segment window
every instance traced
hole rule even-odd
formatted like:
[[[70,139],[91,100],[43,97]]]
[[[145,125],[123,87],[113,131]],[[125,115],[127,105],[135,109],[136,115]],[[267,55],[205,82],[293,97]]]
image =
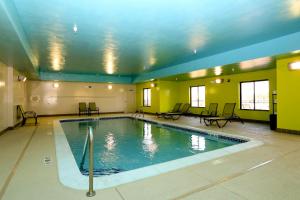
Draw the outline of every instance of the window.
[[[151,89],[147,88],[144,88],[143,91],[143,106],[148,107],[152,106],[151,105]]]
[[[262,81],[240,82],[240,92],[241,96],[240,103],[240,108],[243,110],[269,110],[269,83],[270,82],[267,80]]]
[[[191,107],[205,107],[205,86],[192,86],[191,88],[190,86],[190,91],[191,97],[190,99],[191,103]]]

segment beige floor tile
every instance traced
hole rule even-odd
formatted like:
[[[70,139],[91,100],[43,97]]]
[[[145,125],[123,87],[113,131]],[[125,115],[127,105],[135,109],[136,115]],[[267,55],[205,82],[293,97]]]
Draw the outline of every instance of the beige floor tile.
[[[223,183],[221,185],[226,188],[249,199],[262,199],[283,200],[281,199],[288,200],[299,199],[300,193],[300,176],[292,172],[294,171],[289,171],[283,166],[276,164],[276,162],[281,162],[281,159],[274,162],[243,175]]]
[[[234,193],[219,186],[217,186],[198,192],[194,193],[185,197],[179,198],[182,200],[245,200],[247,199],[243,197]]]
[[[187,193],[188,191],[203,187],[204,186],[210,184],[210,182],[204,178],[201,177],[196,174],[186,170],[177,170],[172,172],[149,178],[139,181],[133,183],[127,184],[117,187],[118,189],[125,199],[136,200],[144,199],[142,200],[151,199],[170,199],[182,194]]]

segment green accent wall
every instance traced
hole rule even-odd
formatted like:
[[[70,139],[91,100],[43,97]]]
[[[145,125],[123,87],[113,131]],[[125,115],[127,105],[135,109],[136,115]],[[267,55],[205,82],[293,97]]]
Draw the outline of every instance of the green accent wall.
[[[144,112],[152,113],[161,112],[166,112],[172,109],[175,103],[178,101],[179,97],[179,83],[171,81],[154,81],[156,82],[151,82],[141,83],[137,84],[136,99],[137,104],[137,108],[142,107],[143,107],[143,108]],[[144,107],[143,106],[143,88],[151,88],[151,107]],[[155,87],[151,87],[151,83],[155,83]]]
[[[300,70],[292,71],[288,69],[288,64],[296,61],[300,61],[300,57],[298,56],[284,59],[277,59],[277,86],[278,116],[277,114],[278,120],[278,128],[281,129],[293,130],[300,131],[299,115],[300,111],[300,92],[299,94],[300,86]]]
[[[225,103],[230,102],[235,102],[237,105],[235,112],[241,117],[245,119],[261,120],[265,121],[269,121],[269,115],[272,111],[271,99],[273,90],[276,90],[276,69],[269,70],[265,70],[253,72],[209,78],[197,79],[185,81],[156,81],[156,87],[152,88],[152,107],[144,107],[144,111],[152,113],[159,112],[164,112],[172,109],[172,108],[176,102],[189,103],[190,99],[190,86],[205,85],[206,87],[206,106],[215,102],[219,104],[218,110],[221,114]],[[267,79],[270,81],[270,111],[256,111],[240,110],[240,82],[245,81],[260,80],[264,80]],[[142,106],[142,92],[143,88],[150,87],[151,82],[137,84],[137,105],[138,107]],[[218,84],[211,82],[217,78],[221,78],[225,80],[224,83]],[[191,108],[191,113],[200,113],[204,108]]]

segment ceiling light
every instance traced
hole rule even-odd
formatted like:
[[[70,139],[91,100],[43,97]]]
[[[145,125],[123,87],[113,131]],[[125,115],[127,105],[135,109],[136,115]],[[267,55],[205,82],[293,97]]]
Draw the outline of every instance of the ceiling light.
[[[76,24],[74,24],[73,29],[74,32],[76,33],[78,30],[78,28]]]
[[[215,83],[219,84],[224,82],[224,79],[217,79],[216,78]]]
[[[151,83],[150,85],[151,87],[155,87],[155,83]]]
[[[215,66],[214,72],[216,76],[218,76],[222,74],[222,67],[221,66],[217,66],[216,68]]]
[[[108,89],[111,90],[112,90],[112,85],[108,85]]]
[[[300,70],[300,61],[295,62],[289,63],[288,67],[290,71],[291,70]]]
[[[194,54],[198,53],[197,52],[197,49],[194,49]]]
[[[53,83],[53,87],[56,88],[58,88],[59,87],[59,83]]]

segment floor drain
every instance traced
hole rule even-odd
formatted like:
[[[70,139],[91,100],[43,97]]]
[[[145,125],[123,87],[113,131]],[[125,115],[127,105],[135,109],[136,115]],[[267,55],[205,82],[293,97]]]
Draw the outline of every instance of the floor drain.
[[[43,162],[44,166],[48,166],[52,164],[52,160],[51,160],[50,156],[46,156],[43,160]]]

